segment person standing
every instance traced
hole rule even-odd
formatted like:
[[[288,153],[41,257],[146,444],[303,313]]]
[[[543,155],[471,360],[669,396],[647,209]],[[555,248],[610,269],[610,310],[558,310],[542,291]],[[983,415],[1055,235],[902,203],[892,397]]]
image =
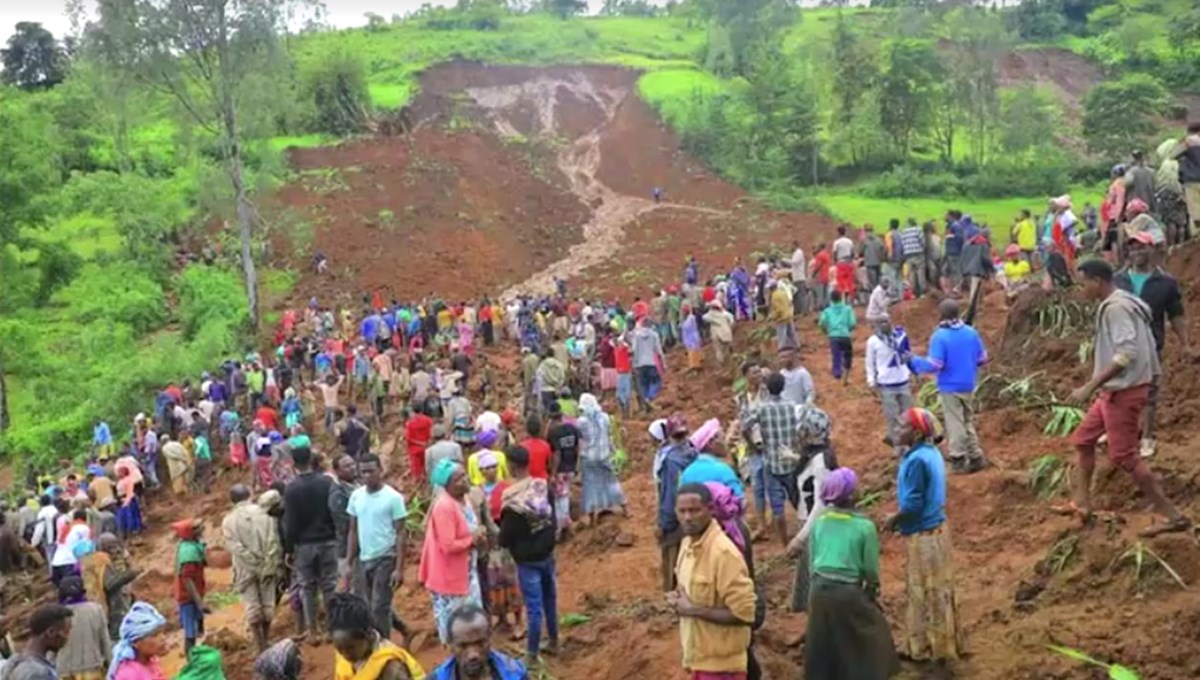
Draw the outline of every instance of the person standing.
[[[230,498],[235,507],[222,521],[222,533],[225,546],[233,559],[233,586],[245,606],[245,621],[259,652],[266,648],[274,612],[282,550],[276,521],[260,506],[253,502],[250,489],[239,483],[230,489]]]
[[[665,433],[669,440],[655,455],[654,472],[658,495],[658,512],[656,533],[661,551],[661,571],[663,592],[671,592],[676,588],[675,569],[683,534],[675,508],[676,493],[682,473],[695,461],[697,454],[687,437],[689,431],[683,415],[675,412],[665,423]]]
[[[540,405],[543,410],[548,410],[550,404],[557,400],[558,394],[566,384],[567,376],[567,370],[565,364],[556,357],[550,348],[547,348],[536,372],[535,384],[540,385]]]
[[[889,318],[885,315],[875,323],[874,334],[867,340],[865,361],[867,385],[879,395],[884,417],[888,443],[898,448],[898,417],[914,405],[910,386],[912,374],[907,364],[911,351],[908,338],[903,328],[892,326]]]
[[[832,267],[832,259],[829,252],[824,243],[818,243],[815,250],[815,254],[810,264],[810,272],[809,285],[814,297],[814,309],[820,311],[824,309],[828,302],[829,285],[830,281],[829,272]]]
[[[865,238],[860,246],[860,252],[866,272],[868,285],[871,290],[876,289],[884,279],[882,275],[882,266],[887,258],[887,248],[883,240],[876,234],[872,225],[867,225]]]
[[[769,319],[775,328],[776,350],[780,352],[799,348],[799,342],[796,335],[792,300],[786,289],[773,280],[768,285],[770,290],[769,311]]]
[[[468,604],[482,605],[482,591],[477,569],[478,551],[487,549],[488,537],[482,521],[466,499],[470,489],[466,469],[460,464],[445,458],[431,470],[430,478],[435,488],[435,499],[430,509],[418,572],[418,579],[431,594],[434,616],[440,640],[445,644],[449,644],[449,623],[451,614],[459,607]]]
[[[407,534],[406,524],[407,512],[403,495],[383,482],[382,463],[376,454],[367,454],[358,462],[363,485],[352,492],[347,506],[350,522],[348,534],[347,567],[349,573],[354,573],[354,592],[364,598],[369,606],[373,625],[382,638],[389,638],[393,622],[392,597],[395,590],[403,584]]]
[[[852,334],[856,324],[855,312],[851,306],[843,301],[843,296],[838,290],[831,293],[831,304],[821,313],[819,324],[828,337],[832,361],[832,373],[835,379],[847,384],[852,366],[853,353]]]
[[[556,402],[549,413],[550,421],[547,437],[557,463],[555,476],[552,482],[555,498],[555,511],[560,537],[571,527],[570,507],[571,503],[571,485],[579,468],[580,448],[580,431],[576,424],[564,421],[561,406]]]
[[[1188,124],[1185,138],[1177,144],[1169,151],[1168,156],[1178,161],[1178,177],[1181,184],[1188,213],[1188,225],[1185,232],[1194,235],[1200,233],[1200,119]]]
[[[1019,218],[1012,228],[1011,243],[1018,247],[1022,260],[1033,265],[1038,243],[1036,226],[1028,209],[1022,209]]]
[[[871,680],[889,678],[900,670],[888,623],[877,602],[880,586],[879,543],[875,525],[871,520],[855,511],[857,476],[850,468],[840,468],[829,473],[819,492],[826,509],[814,520],[809,544],[811,580],[808,608],[808,626],[805,650],[805,677],[809,680],[842,680],[848,678]]]
[[[808,302],[809,298],[808,281],[808,261],[799,240],[793,242],[794,249],[790,259],[790,275],[795,291],[793,297],[793,310],[795,315],[804,316],[808,314],[809,308]]]
[[[783,392],[786,382],[781,373],[771,373],[766,380],[767,397],[752,407],[743,419],[742,427],[753,432],[756,428],[761,438],[761,451],[763,470],[761,478],[764,486],[766,499],[770,506],[773,525],[783,547],[788,545],[785,504],[790,504],[794,509],[798,506],[799,494],[797,477],[800,461],[800,420],[795,404],[783,399]]]
[[[518,446],[509,452],[510,469],[514,477],[502,493],[498,541],[500,546],[508,550],[517,566],[518,582],[525,605],[527,626],[526,645],[526,661],[530,664],[536,662],[542,650],[550,654],[556,653],[558,645],[558,623],[556,569],[554,553],[557,532],[553,506],[549,501],[549,488],[545,481],[530,475],[528,450]],[[543,620],[548,638],[546,647],[541,645]]]
[[[49,657],[60,652],[68,642],[71,635],[73,611],[70,607],[57,604],[47,604],[37,609],[29,618],[29,631],[31,636],[22,651],[6,660],[4,668],[4,680],[60,680],[55,665]]]
[[[432,434],[434,422],[425,412],[424,403],[415,403],[411,408],[411,412],[405,426],[405,441],[409,462],[409,473],[418,482],[424,481],[426,477],[426,469],[425,462],[426,450],[432,442]]]
[[[491,623],[489,614],[479,606],[467,605],[457,609],[452,613],[449,626],[450,647],[452,655],[430,673],[429,680],[528,680],[528,672],[522,663],[493,648],[490,643],[491,637]]]
[[[683,666],[693,680],[734,680],[746,677],[752,626],[755,620],[757,597],[753,580],[742,552],[713,518],[711,508],[713,497],[708,487],[702,484],[690,484],[678,488],[675,506],[684,536],[675,570],[679,587],[667,594],[668,604],[679,618]]]
[[[335,528],[335,542],[337,546],[337,573],[343,578],[353,573],[349,568],[348,554],[351,517],[347,509],[351,494],[357,489],[358,471],[358,463],[348,455],[344,454],[335,458],[333,465],[333,482],[330,487],[328,504]]]
[[[644,317],[637,320],[635,329],[632,334],[631,345],[632,359],[638,398],[643,412],[650,413],[652,402],[657,398],[662,386],[661,367],[665,366],[665,359],[661,339]]]
[[[56,654],[55,661],[58,677],[62,680],[97,680],[103,676],[111,660],[111,642],[107,625],[106,612],[101,604],[87,601],[83,582],[80,577],[72,575],[65,578],[58,585],[59,603],[71,609],[70,630],[66,643]]]
[[[855,266],[854,261],[856,248],[853,241],[847,234],[847,226],[843,224],[837,227],[838,238],[834,240],[831,250],[836,273],[836,290],[841,293],[844,298],[854,299],[856,288]]]
[[[597,523],[600,514],[618,508],[622,514],[626,513],[626,498],[619,481],[613,461],[614,452],[610,418],[602,409],[595,395],[584,393],[579,400],[581,413],[576,422],[578,428],[581,457],[580,462],[583,492],[582,509],[589,517],[589,524],[593,526]],[[531,475],[533,457],[527,443],[523,442],[531,457]]]
[[[443,424],[439,423],[434,425],[432,430],[435,443],[426,449],[424,459],[424,468],[430,475],[436,466],[443,460],[449,460],[464,465],[463,447],[452,439],[451,431]]]
[[[898,443],[906,449],[899,466],[897,487],[898,511],[887,518],[884,525],[886,530],[897,531],[907,539],[906,592],[907,597],[905,650],[909,658],[919,661],[944,661],[957,659],[964,652],[964,642],[958,619],[949,531],[946,527],[946,473],[941,453],[933,444],[938,426],[934,416],[925,409],[911,408],[901,418]]]
[[[623,416],[627,419],[630,417],[633,386],[633,369],[632,354],[626,337],[623,333],[615,342],[614,351],[614,364],[617,375],[616,382],[616,397]]]
[[[196,644],[197,640],[205,634],[204,619],[207,609],[204,600],[207,592],[206,581],[206,547],[203,541],[203,522],[197,519],[190,518],[172,523],[171,528],[178,540],[175,556],[175,594],[181,628],[183,629],[185,657]]]
[[[910,217],[905,227],[900,233],[900,245],[903,261],[903,266],[907,267],[914,296],[921,297],[927,292],[924,232],[915,219]]]
[[[975,425],[974,396],[979,367],[987,363],[989,359],[982,338],[976,330],[961,320],[959,302],[947,298],[938,305],[941,322],[930,339],[928,357],[913,357],[909,363],[910,370],[919,374],[936,374],[937,386],[946,422],[946,431],[949,441],[952,473],[971,474],[986,468],[987,461],[980,445]]]
[[[287,485],[284,494],[285,520],[284,553],[292,557],[301,588],[304,631],[315,640],[320,637],[318,622],[318,590],[327,608],[336,589],[337,565],[336,529],[328,501],[333,480],[329,476],[313,470],[313,453],[309,447],[296,447],[292,452],[297,477]]]
[[[1076,511],[1086,522],[1092,520],[1091,485],[1095,467],[1095,449],[1102,435],[1107,435],[1109,456],[1114,466],[1124,470],[1158,513],[1167,518],[1167,523],[1141,531],[1141,537],[1151,537],[1162,533],[1187,531],[1192,524],[1164,495],[1156,478],[1139,455],[1138,446],[1143,414],[1154,381],[1161,373],[1155,337],[1152,331],[1152,310],[1141,298],[1114,286],[1112,266],[1101,260],[1087,260],[1078,266],[1086,295],[1099,302],[1095,329],[1093,378],[1069,395],[1072,403],[1083,404],[1099,392],[1072,438],[1077,452]]]
[[[878,284],[874,287],[869,296],[865,316],[866,323],[874,323],[888,316],[888,310],[891,305],[898,301],[892,299],[890,291],[893,282],[888,278],[882,278]]]
[[[1154,237],[1146,232],[1138,232],[1130,237],[1128,245],[1129,266],[1114,276],[1114,286],[1137,296],[1149,307],[1151,314],[1151,330],[1154,338],[1156,353],[1161,364],[1162,351],[1165,344],[1166,321],[1170,321],[1170,327],[1180,343],[1184,355],[1194,361],[1198,355],[1191,345],[1187,324],[1183,318],[1184,310],[1181,290],[1178,281],[1153,263]],[[1156,375],[1152,381],[1142,420],[1140,454],[1145,458],[1154,456],[1158,444],[1155,439],[1155,413],[1161,386],[1161,375]]]
[[[733,328],[735,321],[733,314],[727,311],[719,300],[714,300],[708,304],[709,310],[704,314],[703,319],[709,330],[713,345],[715,357],[719,366],[724,365],[726,357],[732,354]],[[797,295],[804,294],[797,291]]]
[[[784,366],[779,370],[785,381],[783,398],[799,406],[811,404],[816,400],[815,388],[811,374],[799,361],[799,353],[795,350],[783,352],[782,357]]]

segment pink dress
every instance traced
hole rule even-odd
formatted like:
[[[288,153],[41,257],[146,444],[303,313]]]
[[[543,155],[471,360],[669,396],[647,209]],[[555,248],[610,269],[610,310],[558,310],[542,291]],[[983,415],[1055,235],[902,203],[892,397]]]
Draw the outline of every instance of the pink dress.
[[[114,674],[114,680],[166,680],[165,674],[161,668],[157,659],[151,659],[148,665],[134,660],[127,660],[120,663]]]
[[[474,328],[469,324],[461,322],[458,326],[458,340],[461,350],[469,357],[474,358],[475,350],[473,342],[474,336]]]

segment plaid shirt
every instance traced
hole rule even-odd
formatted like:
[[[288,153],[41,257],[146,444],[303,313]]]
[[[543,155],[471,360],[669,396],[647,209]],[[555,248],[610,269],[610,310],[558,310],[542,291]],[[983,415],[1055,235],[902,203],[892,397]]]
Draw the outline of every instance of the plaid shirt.
[[[757,425],[762,433],[765,469],[772,474],[779,475],[795,473],[799,460],[799,448],[801,441],[799,435],[800,420],[796,412],[796,403],[782,400],[779,396],[770,396],[751,409],[744,427]]]

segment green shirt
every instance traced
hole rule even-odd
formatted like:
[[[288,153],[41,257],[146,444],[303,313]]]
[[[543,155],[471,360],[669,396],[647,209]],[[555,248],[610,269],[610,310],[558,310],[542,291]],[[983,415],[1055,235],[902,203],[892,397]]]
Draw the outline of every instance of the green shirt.
[[[679,322],[682,303],[681,297],[677,295],[668,295],[667,300],[667,305],[668,317],[671,322]]]
[[[261,371],[246,371],[245,376],[247,385],[251,393],[261,393],[264,391],[265,383],[265,374]]]
[[[844,303],[835,303],[826,308],[821,314],[819,321],[821,327],[830,338],[841,338],[850,337],[856,324],[855,314],[852,307]]]
[[[879,583],[879,556],[880,550],[876,528],[872,521],[861,515],[834,508],[826,508],[815,521],[809,540],[810,566],[812,572],[834,580],[856,583],[865,583],[873,586]]]
[[[210,461],[212,457],[211,454],[211,447],[206,436],[197,436],[194,440],[194,455],[196,459],[201,460]]]

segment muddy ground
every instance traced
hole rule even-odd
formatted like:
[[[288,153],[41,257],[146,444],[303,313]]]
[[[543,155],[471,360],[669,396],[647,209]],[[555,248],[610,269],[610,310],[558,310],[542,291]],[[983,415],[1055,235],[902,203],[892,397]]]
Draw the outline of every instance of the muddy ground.
[[[275,200],[315,224],[312,249],[284,256],[299,241],[294,233],[276,234],[275,252],[302,270],[314,250],[330,255],[332,276],[303,275],[294,300],[317,294],[332,304],[380,287],[405,300],[431,293],[450,298],[511,290],[543,291],[560,275],[574,291],[629,300],[677,279],[688,254],[696,254],[704,272],[726,270],[734,258],[830,239],[832,224],[822,217],[769,212],[680,152],[677,141],[632,92],[633,73],[614,68],[491,68],[456,63],[427,72],[416,108],[423,123],[411,139],[364,140],[338,148],[292,152],[301,179],[278,192]],[[1033,374],[1037,392],[1061,394],[1088,374],[1076,355],[1086,329],[1064,338],[1045,337],[1030,319],[1050,301],[1030,300],[1017,319],[1009,319],[1002,293],[990,294],[979,324],[996,360],[986,373],[994,377],[978,426],[993,467],[978,475],[950,479],[949,506],[961,616],[971,654],[952,668],[954,678],[1090,678],[1098,675],[1047,651],[1045,644],[1060,643],[1139,669],[1144,678],[1176,679],[1200,677],[1199,549],[1191,536],[1162,537],[1143,544],[1170,564],[1189,587],[1183,590],[1156,561],[1147,557],[1139,578],[1125,555],[1152,516],[1124,476],[1103,465],[1097,478],[1099,506],[1119,513],[1123,521],[1084,531],[1049,510],[1062,491],[1043,499],[1029,487],[1029,466],[1042,455],[1056,454],[1070,461],[1069,442],[1041,434],[1049,412],[1000,394],[1002,386]],[[657,588],[659,552],[653,539],[654,492],[648,475],[652,454],[643,419],[624,423],[631,461],[624,483],[631,514],[580,532],[558,550],[560,614],[586,614],[586,621],[564,630],[562,654],[547,661],[544,678],[681,679],[677,631]],[[857,470],[877,501],[865,511],[878,519],[894,507],[895,461],[881,439],[885,429],[877,402],[861,379],[861,353],[867,330],[857,331],[855,379],[846,387],[832,381],[825,344],[810,318],[799,322],[806,363],[815,378],[821,406],[833,416],[839,460]],[[1153,462],[1172,498],[1193,515],[1198,463],[1192,447],[1200,406],[1196,367],[1168,342],[1160,455]],[[770,678],[801,677],[803,617],[785,611],[793,566],[773,543],[757,544],[759,572],[771,608],[757,646]],[[214,530],[228,505],[222,495],[234,478],[227,475],[204,499],[151,500],[151,533],[134,541],[135,560],[150,571],[134,586],[140,597],[170,606],[168,521],[199,512]],[[656,415],[682,410],[692,423],[733,417],[732,366],[719,367],[707,356],[705,370],[692,376],[670,369]],[[428,599],[415,580],[419,540],[412,540],[406,584],[397,592],[396,605],[419,632],[411,645],[428,669],[444,656],[432,632]],[[243,636],[239,605],[223,595],[208,628],[226,654],[226,671],[231,680],[249,680],[252,655]],[[903,634],[905,544],[888,535],[883,538],[883,605],[898,640]],[[934,300],[901,303],[895,313],[922,352],[935,324]],[[1172,260],[1192,308],[1200,295],[1190,283],[1200,272],[1199,251],[1187,247]],[[326,645],[306,651],[306,680],[330,677],[333,650]],[[518,356],[512,347],[490,352],[509,393]],[[738,352],[764,351],[755,328],[738,329]],[[392,416],[382,441],[385,456],[395,449],[398,418]],[[390,471],[405,493],[415,492],[400,461]],[[928,668],[906,665],[903,678],[931,677]],[[213,569],[214,590],[227,589],[228,571]],[[648,195],[654,185],[666,189],[665,205],[655,206]],[[290,631],[291,615],[284,608],[275,633]],[[675,350],[668,366],[680,368],[684,358]]]

